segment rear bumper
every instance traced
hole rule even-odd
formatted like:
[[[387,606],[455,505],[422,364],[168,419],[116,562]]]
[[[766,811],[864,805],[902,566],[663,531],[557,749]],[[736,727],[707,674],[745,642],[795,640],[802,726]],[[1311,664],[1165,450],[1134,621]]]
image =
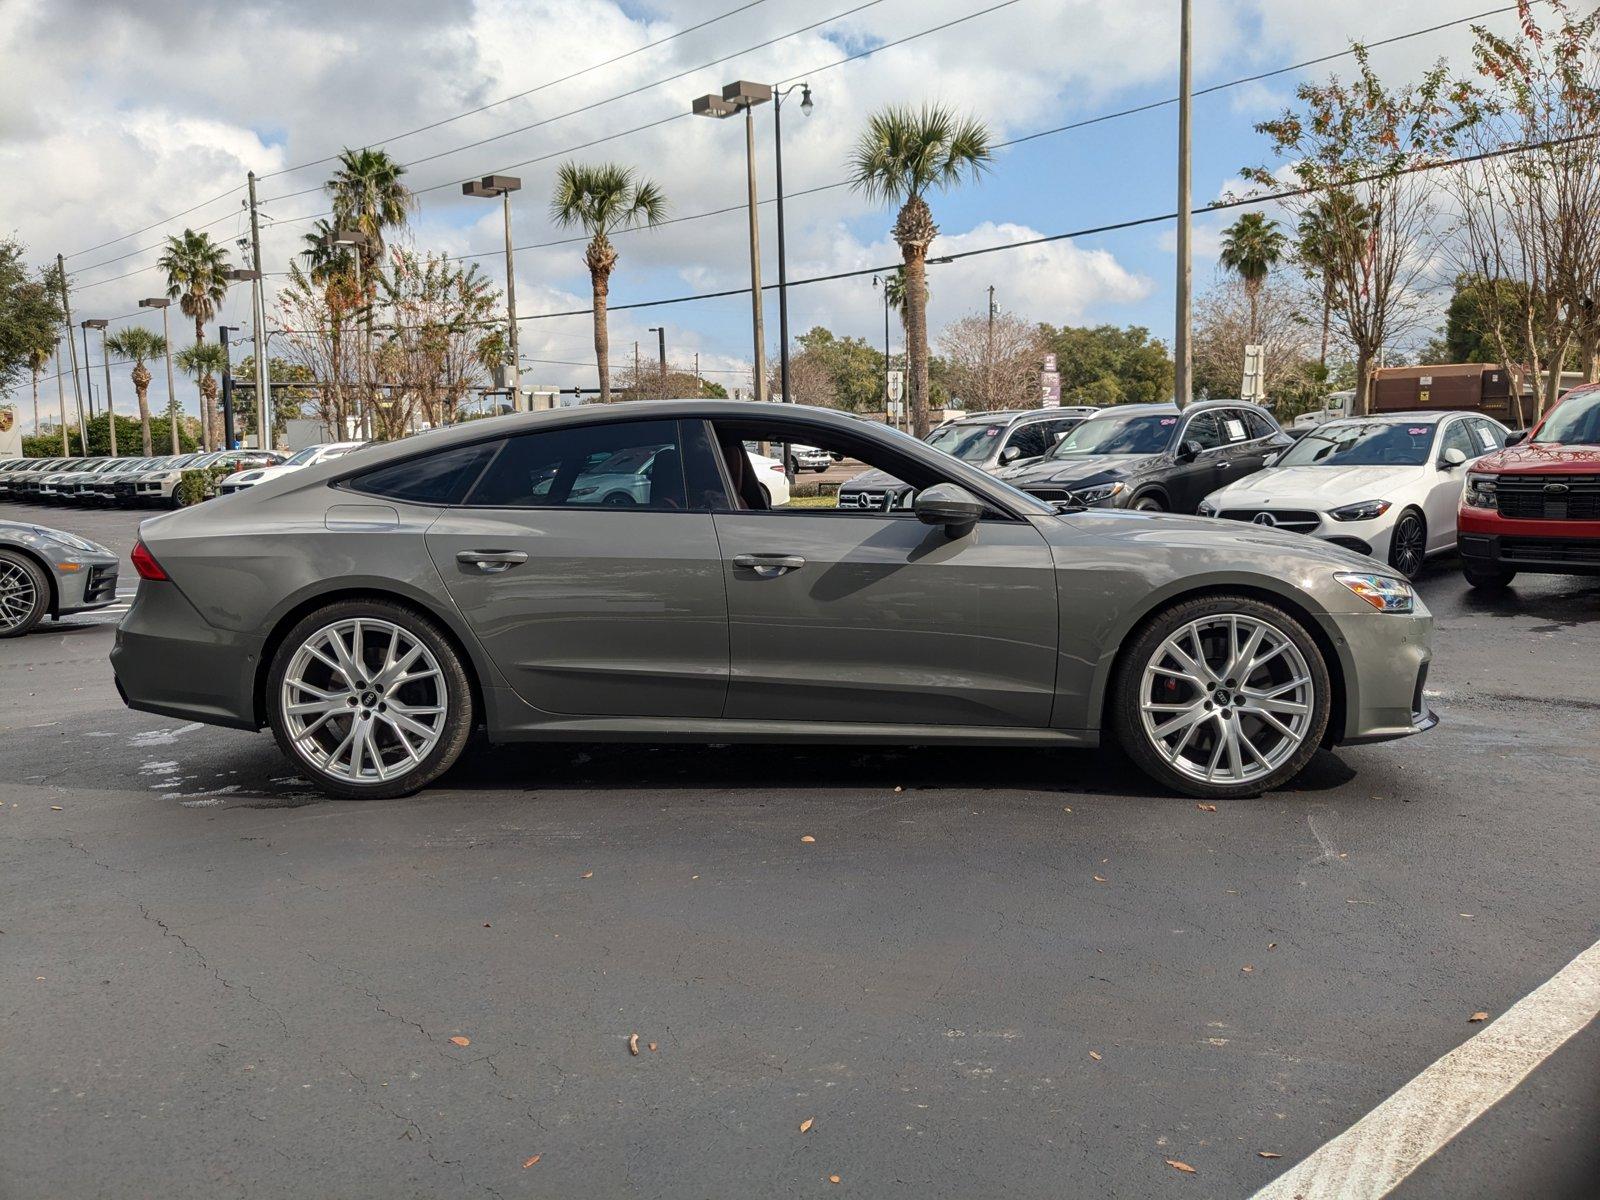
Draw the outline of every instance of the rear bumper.
[[[130,708],[166,716],[249,730],[257,729],[254,683],[260,648],[258,639],[210,626],[171,582],[141,581],[135,603],[119,625],[110,658],[119,694]]]

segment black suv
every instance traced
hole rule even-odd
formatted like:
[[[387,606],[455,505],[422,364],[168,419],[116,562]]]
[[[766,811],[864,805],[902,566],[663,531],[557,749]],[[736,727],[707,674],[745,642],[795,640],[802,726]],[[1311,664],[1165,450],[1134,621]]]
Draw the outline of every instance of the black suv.
[[[1293,442],[1264,408],[1243,402],[1219,400],[1194,403],[1182,410],[1171,404],[1122,405],[1104,411],[1070,431],[1044,458],[995,471],[996,477],[1041,499],[1087,507],[1108,507],[1192,513],[1207,494],[1262,468],[1266,461]]]

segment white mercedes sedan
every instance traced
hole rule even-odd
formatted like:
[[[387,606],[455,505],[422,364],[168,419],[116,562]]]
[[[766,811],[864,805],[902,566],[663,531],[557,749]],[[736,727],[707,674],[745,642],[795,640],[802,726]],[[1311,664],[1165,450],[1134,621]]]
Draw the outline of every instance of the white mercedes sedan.
[[[1504,446],[1509,430],[1491,418],[1471,412],[1449,411],[1391,414],[1334,421],[1316,427],[1261,470],[1209,494],[1197,509],[1200,515],[1259,524],[1315,536],[1380,559],[1409,577],[1417,576],[1429,555],[1455,548],[1456,516],[1468,462]]]
[[[312,445],[301,450],[285,461],[274,465],[238,472],[224,479],[219,486],[219,494],[228,495],[295,471],[343,456],[366,445],[365,441],[355,440]]]

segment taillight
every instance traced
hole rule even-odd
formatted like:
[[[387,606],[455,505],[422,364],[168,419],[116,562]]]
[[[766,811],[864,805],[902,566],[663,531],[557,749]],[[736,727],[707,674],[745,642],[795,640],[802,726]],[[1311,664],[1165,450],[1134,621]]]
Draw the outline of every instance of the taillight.
[[[785,468],[782,464],[774,463],[770,465],[769,470],[779,473],[785,473]]]
[[[168,581],[169,577],[142,541],[138,541],[130,555],[131,560],[140,578],[153,581]]]

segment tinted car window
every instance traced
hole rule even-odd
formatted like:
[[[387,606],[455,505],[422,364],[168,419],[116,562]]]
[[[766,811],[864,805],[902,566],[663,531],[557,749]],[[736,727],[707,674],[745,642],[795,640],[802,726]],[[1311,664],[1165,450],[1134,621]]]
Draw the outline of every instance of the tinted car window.
[[[1245,442],[1252,438],[1244,413],[1240,410],[1224,410],[1217,414],[1224,443],[1231,445]]]
[[[1430,423],[1409,424],[1404,422],[1369,422],[1357,421],[1322,426],[1305,435],[1278,460],[1277,466],[1327,465],[1333,466],[1420,465],[1426,462],[1437,427]]]
[[[1473,436],[1476,442],[1475,453],[1487,453],[1504,447],[1506,432],[1494,423],[1486,419],[1478,418],[1471,422]]]
[[[1187,424],[1182,435],[1182,442],[1195,441],[1205,450],[1216,448],[1223,444],[1221,431],[1215,415],[1211,413],[1196,414]]]
[[[1449,449],[1458,449],[1468,459],[1476,457],[1482,452],[1475,446],[1466,421],[1459,420],[1451,423],[1447,428],[1440,449],[1440,454]]]
[[[1242,411],[1250,432],[1252,439],[1259,439],[1273,436],[1277,431],[1270,420],[1264,414],[1247,409]]]
[[[1175,414],[1146,413],[1132,416],[1102,416],[1085,421],[1074,429],[1058,445],[1051,457],[1066,458],[1086,454],[1159,454],[1167,449],[1180,418]]]
[[[635,421],[603,424],[521,435],[510,439],[467,498],[469,505],[495,507],[573,507],[592,506],[682,509],[687,507],[682,457],[679,450],[676,421]]]
[[[487,442],[413,457],[366,472],[348,481],[347,486],[359,492],[411,503],[435,505],[458,505],[501,443]]]
[[[1020,458],[1032,458],[1042,456],[1047,449],[1044,425],[1039,422],[1030,422],[1016,428],[1007,439],[1006,445],[1020,451]]]
[[[1005,426],[1001,424],[964,422],[944,426],[932,432],[926,439],[927,444],[966,462],[976,463],[984,461],[990,454],[997,440],[1004,432]]]

